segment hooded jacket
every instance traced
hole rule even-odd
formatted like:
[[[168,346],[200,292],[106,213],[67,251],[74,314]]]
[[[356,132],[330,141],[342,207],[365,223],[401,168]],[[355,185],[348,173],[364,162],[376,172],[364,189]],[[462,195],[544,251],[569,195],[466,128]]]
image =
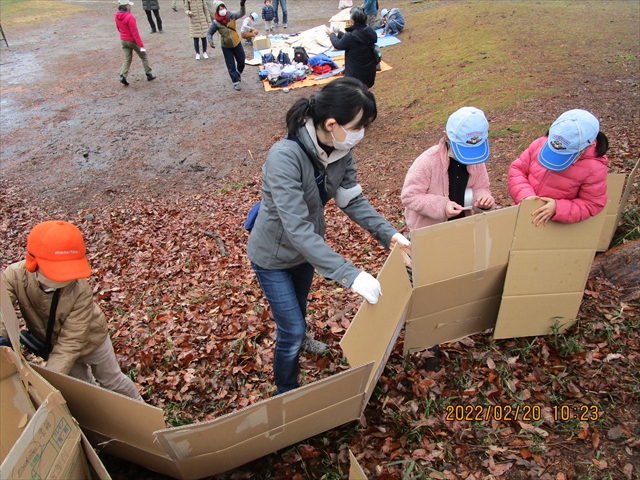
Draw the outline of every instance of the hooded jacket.
[[[444,208],[449,201],[449,182],[448,169],[450,163],[445,138],[443,136],[439,143],[421,154],[414,162],[407,173],[401,194],[401,199],[405,209],[405,218],[408,227],[412,230],[426,226],[444,222],[448,220]],[[491,195],[489,188],[489,179],[485,163],[466,166],[469,176],[467,187],[473,189],[473,202],[481,195]],[[466,210],[465,215],[470,215],[472,212]]]
[[[596,143],[588,147],[584,152],[573,164],[563,171],[555,172],[548,169],[541,164],[538,159],[539,152],[547,141],[549,137],[541,137],[533,142],[511,165],[508,175],[508,185],[510,194],[516,205],[529,196],[549,197],[556,200],[556,212],[552,220],[564,223],[576,223],[596,215],[603,210],[607,202],[607,168],[608,160],[607,156],[596,157]]]
[[[347,27],[346,32],[330,33],[330,41],[335,49],[345,51],[345,67],[344,76],[356,78],[362,81],[367,87],[371,88],[375,82],[377,61],[375,57],[374,46],[377,41],[377,36],[374,30],[370,27],[364,24]]]
[[[106,319],[101,309],[93,300],[91,287],[86,279],[78,279],[61,289],[51,341],[53,349],[46,364],[48,368],[67,375],[78,359],[91,353],[104,342],[108,334]],[[26,270],[26,260],[8,266],[1,276],[7,288],[12,305],[17,301],[24,320],[30,332],[43,342],[46,338],[46,333],[52,295],[43,291],[34,274]]]
[[[135,42],[140,48],[144,48],[144,45],[137,28],[137,23],[135,17],[130,12],[124,11],[117,11],[115,15],[115,22],[120,35],[120,39],[123,41]]]
[[[326,227],[323,207],[315,177],[312,160],[325,177],[327,199],[334,198],[338,206],[355,222],[368,231],[386,248],[397,230],[376,211],[362,194],[362,189],[357,183],[357,172],[351,151],[339,152],[335,150],[327,159],[319,156],[314,124],[310,120],[299,129],[297,135],[311,157],[311,160],[295,141],[284,139],[273,145],[262,168],[262,203],[248,242],[247,253],[251,261],[263,268],[277,270],[288,269],[307,262],[314,266],[323,276],[337,281],[344,287],[350,287],[361,271],[326,244],[324,238]]]
[[[207,33],[207,40],[212,41],[213,34],[217,31],[220,36],[220,40],[222,48],[235,48],[240,43],[241,39],[236,27],[236,19],[243,17],[246,12],[244,4],[241,4],[241,10],[232,12],[227,9],[227,24],[225,25],[213,19]],[[214,4],[214,16],[220,6],[227,6],[222,0],[217,0]]]
[[[405,20],[403,16],[397,8],[392,8],[389,12],[386,18],[385,27],[384,27],[386,32],[391,35],[395,35],[400,32],[405,28]]]

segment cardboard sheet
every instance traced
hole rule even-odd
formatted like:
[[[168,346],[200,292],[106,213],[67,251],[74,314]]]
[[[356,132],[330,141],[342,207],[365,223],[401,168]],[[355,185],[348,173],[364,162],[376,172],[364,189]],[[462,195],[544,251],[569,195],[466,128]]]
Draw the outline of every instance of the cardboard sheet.
[[[30,381],[38,377],[11,348],[1,347],[0,352],[0,392],[2,399],[0,405],[2,425],[0,451],[2,455],[0,469],[0,478],[4,479],[43,478],[78,479],[110,479],[109,475],[72,417],[61,394],[46,384],[44,391],[39,391],[37,397],[46,397],[37,408],[32,402],[28,391],[33,392],[38,386]],[[40,385],[45,385],[44,380],[40,379]]]
[[[368,480],[368,478],[360,466],[356,458],[351,450],[349,448],[350,465],[349,480]]]
[[[579,309],[585,285],[606,216],[605,211],[596,216],[575,224],[563,224],[551,221],[545,226],[536,227],[531,220],[531,213],[544,203],[539,200],[525,200],[520,205],[506,277],[501,305],[494,332],[496,339],[550,334],[556,321],[566,329],[574,322]]]
[[[507,208],[481,213],[457,220],[421,228],[411,232],[414,288],[476,272],[479,277],[485,270],[507,264],[518,210],[517,205]]]
[[[351,323],[340,344],[349,362],[356,364],[373,360],[375,365],[367,384],[364,409],[384,368],[402,327],[408,302],[411,295],[411,285],[400,250],[397,246],[389,256],[377,278],[381,285],[382,295],[376,304],[372,305],[364,301]]]
[[[607,189],[608,199],[605,208],[605,218],[600,238],[598,244],[597,251],[606,251],[610,244],[618,224],[618,215],[620,207],[620,202],[623,191],[625,174],[609,174],[607,177]]]

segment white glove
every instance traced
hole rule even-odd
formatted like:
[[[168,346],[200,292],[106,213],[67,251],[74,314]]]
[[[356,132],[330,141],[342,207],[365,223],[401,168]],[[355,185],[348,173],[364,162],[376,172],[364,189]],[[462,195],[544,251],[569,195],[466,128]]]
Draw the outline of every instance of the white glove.
[[[371,275],[365,272],[361,272],[354,281],[351,288],[357,293],[363,296],[370,304],[376,304],[378,300],[378,297],[382,295],[380,282]]]
[[[140,48],[141,53],[142,52],[146,52],[146,49],[144,48]]]
[[[395,242],[397,242],[401,248],[406,247],[411,247],[411,242],[405,237],[401,233],[397,233],[392,236],[391,242],[391,246],[395,245]]]

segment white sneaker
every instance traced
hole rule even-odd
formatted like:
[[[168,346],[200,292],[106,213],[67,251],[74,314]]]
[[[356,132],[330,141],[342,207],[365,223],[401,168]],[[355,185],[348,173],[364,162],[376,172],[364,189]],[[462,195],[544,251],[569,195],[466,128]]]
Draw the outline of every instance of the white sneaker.
[[[201,58],[199,53],[198,52],[195,56],[196,61],[197,60],[201,60],[199,59]]]
[[[209,57],[207,53],[208,52],[204,52],[203,54],[203,58],[206,59],[210,58]]]

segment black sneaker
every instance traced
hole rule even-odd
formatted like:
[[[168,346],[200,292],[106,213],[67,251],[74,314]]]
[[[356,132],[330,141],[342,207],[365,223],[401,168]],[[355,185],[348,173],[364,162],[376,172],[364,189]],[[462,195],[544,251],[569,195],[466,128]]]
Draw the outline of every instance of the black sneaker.
[[[155,80],[157,77],[152,74],[146,74],[147,80],[150,81]]]
[[[128,86],[129,84],[125,76],[121,75],[120,76],[120,84],[121,82],[124,86]]]

